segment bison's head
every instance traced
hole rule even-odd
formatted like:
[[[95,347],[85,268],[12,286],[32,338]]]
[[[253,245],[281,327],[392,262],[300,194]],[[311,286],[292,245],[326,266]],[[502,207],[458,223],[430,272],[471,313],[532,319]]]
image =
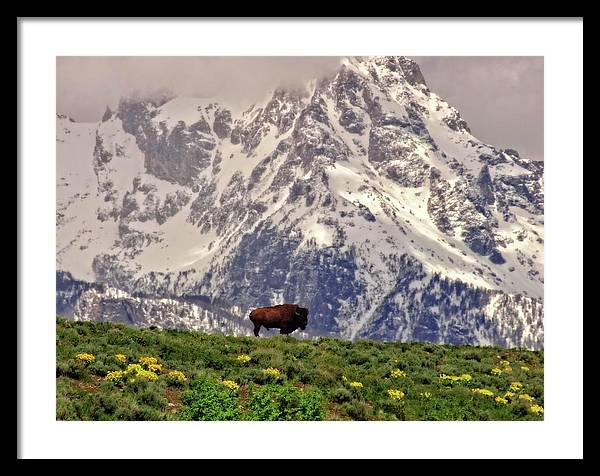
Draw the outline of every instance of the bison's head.
[[[301,307],[297,307],[297,308],[294,315],[295,319],[299,326],[301,330],[305,330],[308,320],[308,309]]]

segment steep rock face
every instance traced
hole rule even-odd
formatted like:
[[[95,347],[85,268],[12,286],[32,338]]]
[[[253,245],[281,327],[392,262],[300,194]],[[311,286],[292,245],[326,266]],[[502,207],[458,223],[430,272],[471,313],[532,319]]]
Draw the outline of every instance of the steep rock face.
[[[311,326],[307,331],[309,335],[335,335],[340,331],[335,318],[342,307],[351,308],[354,301],[364,292],[364,288],[354,278],[357,271],[353,250],[340,251],[334,247],[322,249],[312,246],[301,248],[303,238],[302,231],[293,229],[279,230],[271,223],[265,222],[252,233],[243,237],[234,255],[220,267],[209,270],[200,290],[210,291],[212,287],[211,279],[215,275],[222,276],[222,281],[232,283],[216,293],[215,297],[224,302],[233,302],[244,308],[270,305],[273,300],[287,302],[302,302],[311,309]]]
[[[380,306],[376,313],[379,317],[373,320],[368,327],[361,331],[360,337],[388,339],[392,338],[447,343],[461,345],[477,342],[481,345],[494,345],[506,347],[521,346],[531,348],[539,348],[540,339],[543,334],[543,308],[540,300],[519,295],[511,296],[499,292],[475,288],[459,281],[449,281],[436,274],[422,287],[412,288],[411,273],[420,272],[418,267],[403,269],[397,283],[395,292],[389,295]]]
[[[105,122],[111,119],[112,115],[113,114],[111,109],[107,105],[107,107],[102,117],[102,122]]]
[[[231,112],[226,109],[219,109],[215,114],[214,118],[213,129],[215,133],[219,139],[223,139],[231,135],[232,129],[232,119]]]
[[[439,171],[433,169],[431,175],[431,192],[428,203],[428,212],[440,230],[451,235],[459,234],[467,245],[476,253],[483,256],[487,256],[494,251],[495,245],[493,233],[493,222],[486,218],[485,210],[477,209],[481,204],[485,204],[485,198],[480,200],[481,188],[478,184],[474,191],[465,179],[459,179],[452,185],[440,177]]]
[[[241,112],[230,106],[191,97],[123,98],[117,111],[96,124],[75,123],[61,115],[57,116],[57,268],[70,274],[67,293],[57,290],[66,311],[80,319],[127,321],[136,325],[158,325],[207,329],[219,323],[194,317],[205,312],[189,306],[201,306],[228,322],[224,328],[244,334],[248,311],[253,307],[284,302],[301,302],[310,309],[309,326],[303,336],[335,335],[347,338],[370,338],[543,347],[543,164],[525,159],[512,149],[498,150],[474,138],[458,111],[429,90],[417,64],[404,57],[346,58],[337,73],[308,84],[304,90],[276,89],[268,99]],[[212,307],[192,301],[202,295]]]
[[[367,57],[357,59],[365,66],[369,74],[376,84],[382,87],[384,90],[390,87],[404,82],[414,87],[423,88],[423,91],[427,89],[426,83],[418,65],[411,59],[404,57]]]
[[[118,116],[122,122],[124,131],[134,135],[138,146],[144,154],[146,171],[156,177],[183,185],[189,185],[198,174],[209,165],[216,143],[207,120],[202,116],[188,126],[184,121],[178,121],[174,128],[170,129],[165,121],[160,121],[157,128],[152,119],[157,116],[157,109],[152,103],[144,101],[138,102],[127,100],[122,100],[119,105]]]
[[[288,91],[281,89],[274,90],[272,97],[263,108],[252,108],[247,114],[252,118],[249,120],[237,120],[235,129],[232,133],[232,142],[242,144],[242,153],[251,154],[272,129],[276,132],[276,137],[280,137],[290,130],[293,125],[296,118],[302,109],[303,104],[306,94],[302,92]]]
[[[465,120],[461,118],[457,110],[452,110],[451,114],[450,114],[443,119],[447,126],[453,130],[459,132],[465,131],[466,132],[471,132]]]

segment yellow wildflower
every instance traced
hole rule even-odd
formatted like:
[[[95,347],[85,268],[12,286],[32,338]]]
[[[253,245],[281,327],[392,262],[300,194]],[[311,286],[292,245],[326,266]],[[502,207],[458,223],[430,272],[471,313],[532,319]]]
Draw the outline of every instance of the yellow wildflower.
[[[116,354],[115,357],[118,361],[123,363],[126,362],[127,358],[126,355],[122,354]]]
[[[263,373],[269,376],[271,376],[277,379],[281,376],[281,373],[279,369],[275,368],[269,367],[270,368],[262,369]]]
[[[507,360],[501,360],[500,363],[501,365],[506,367],[510,366],[510,362]]]
[[[533,405],[531,405],[531,407],[529,409],[530,412],[535,414],[538,415],[543,415],[544,411],[543,407],[539,405],[535,404]]]
[[[251,359],[252,358],[248,355],[244,354],[241,354],[237,356],[237,360],[242,363],[246,363],[250,361]]]
[[[447,375],[443,373],[442,373],[439,378],[442,381],[448,381],[452,383],[464,381],[464,382],[468,382],[472,380],[472,376],[469,374],[463,374],[458,376],[452,375]]]
[[[173,378],[181,382],[182,382],[186,380],[184,373],[178,370],[172,370],[167,374],[169,378],[170,377]]]
[[[127,367],[126,371],[128,374],[137,373],[145,369],[139,364],[129,364]]]
[[[238,391],[240,387],[235,381],[229,380],[222,380],[221,383],[228,388],[234,391]]]
[[[148,366],[148,370],[152,372],[160,372],[162,369],[162,365],[157,363],[155,364],[149,364]]]
[[[504,398],[508,398],[511,399],[515,397],[515,393],[511,392],[512,391],[507,391],[506,393],[505,391]]]
[[[153,372],[146,370],[141,370],[134,376],[142,379],[150,381],[154,381],[158,380],[158,376]]]
[[[534,397],[531,396],[527,394],[520,394],[518,398],[524,400],[528,402],[532,402],[535,400]]]
[[[523,389],[523,384],[520,382],[512,382],[509,387],[509,390],[512,391],[517,392]]]
[[[522,371],[528,372],[531,369],[527,366],[522,366],[520,367]]]
[[[492,368],[491,373],[493,375],[497,376],[501,374],[502,374],[502,370],[499,368]]]
[[[119,371],[114,371],[110,372],[106,375],[105,379],[109,381],[117,381],[121,379],[125,374],[125,372],[118,370]]]
[[[494,393],[491,391],[487,389],[477,388],[472,389],[472,391],[473,393],[486,396],[494,396]]]
[[[127,375],[129,378],[129,382],[134,382],[137,377],[141,379],[150,381],[154,381],[158,380],[158,376],[153,372],[145,369],[139,364],[129,364],[125,370],[123,375]]]
[[[405,396],[404,392],[400,390],[390,389],[386,391],[388,395],[389,396],[393,399],[397,400],[401,400]]]
[[[154,357],[150,357],[144,356],[145,357],[140,357],[139,362],[140,364],[148,366],[153,364],[157,364],[158,363],[158,359]]]
[[[495,399],[496,402],[500,404],[504,404],[504,405],[508,403],[508,400],[502,397],[498,396]]]
[[[152,381],[157,381],[159,377],[153,370],[157,370],[156,366],[161,366],[157,364],[151,364],[149,369],[144,369],[141,364],[136,363],[127,365],[126,370],[119,370],[110,372],[106,375],[105,379],[109,381],[117,382],[126,377],[129,383],[133,383],[138,378],[143,380]]]
[[[93,354],[87,353],[80,353],[76,355],[76,358],[82,361],[86,362],[90,362],[95,360],[95,356]]]
[[[420,396],[428,399],[432,397],[431,396],[432,394],[430,392],[426,391],[427,392],[422,392],[419,394]]]
[[[363,384],[361,382],[355,381],[351,381],[349,385],[353,388],[363,388]]]
[[[391,373],[391,377],[398,378],[402,378],[406,377],[406,373],[403,371],[399,369],[393,369]]]
[[[342,380],[345,382],[348,380],[346,376],[342,376]]]

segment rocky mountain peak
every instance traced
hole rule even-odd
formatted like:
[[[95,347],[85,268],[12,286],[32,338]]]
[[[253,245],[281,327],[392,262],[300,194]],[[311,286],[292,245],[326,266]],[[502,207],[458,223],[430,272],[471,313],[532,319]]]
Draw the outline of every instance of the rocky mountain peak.
[[[343,64],[350,65],[354,65],[358,70],[369,74],[375,81],[383,84],[388,87],[394,85],[404,82],[416,87],[417,86],[427,89],[427,85],[424,77],[417,63],[407,57],[401,56],[376,56],[372,57],[360,57],[350,58],[344,61]]]
[[[161,311],[158,296],[181,299],[202,298],[219,304],[227,319],[242,319],[252,306],[301,301],[312,311],[312,335],[475,343],[540,347],[543,337],[543,166],[520,157],[515,151],[497,149],[474,138],[457,110],[429,91],[417,63],[405,57],[346,58],[336,73],[298,89],[280,88],[242,113],[226,102],[184,97],[122,98],[113,119],[94,124],[63,124],[57,130],[58,172],[57,181],[58,268],[79,280],[109,284],[112,292],[81,292],[81,306],[72,306],[81,318],[101,319],[103,304],[110,302],[111,316],[120,314],[115,288],[125,293],[122,303],[136,322],[156,322]],[[176,315],[179,304],[170,303],[169,316]]]
[[[111,119],[113,113],[109,106],[107,106],[101,120],[103,121],[101,122],[105,122]]]

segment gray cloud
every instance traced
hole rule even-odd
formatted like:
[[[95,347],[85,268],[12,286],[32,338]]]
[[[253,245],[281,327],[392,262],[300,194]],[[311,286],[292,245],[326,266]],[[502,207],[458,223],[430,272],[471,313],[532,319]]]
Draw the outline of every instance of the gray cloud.
[[[224,96],[244,106],[261,99],[269,89],[279,86],[295,86],[315,77],[327,75],[339,67],[340,57],[318,57],[57,57],[57,110],[81,121],[98,121],[107,105],[115,107],[120,97],[135,93],[146,94],[162,88],[167,88],[178,94],[201,97]],[[519,150],[525,157],[543,160],[543,57],[412,57],[418,62],[431,89],[459,109],[475,136],[497,147],[511,147]]]
[[[135,93],[146,94],[162,88],[167,88],[178,94],[200,97],[224,96],[231,100],[248,105],[262,98],[268,90],[280,86],[297,86],[311,79],[329,74],[339,68],[340,57],[177,57],[57,57],[57,108],[59,112],[65,113],[80,121],[98,121],[107,106],[116,106],[120,97]]]
[[[458,108],[462,116],[468,123],[474,135],[481,140],[495,146],[503,148],[509,147],[518,150],[522,156],[536,160],[543,160],[544,154],[543,140],[544,114],[544,78],[543,57],[412,57],[420,66],[430,89]]]

